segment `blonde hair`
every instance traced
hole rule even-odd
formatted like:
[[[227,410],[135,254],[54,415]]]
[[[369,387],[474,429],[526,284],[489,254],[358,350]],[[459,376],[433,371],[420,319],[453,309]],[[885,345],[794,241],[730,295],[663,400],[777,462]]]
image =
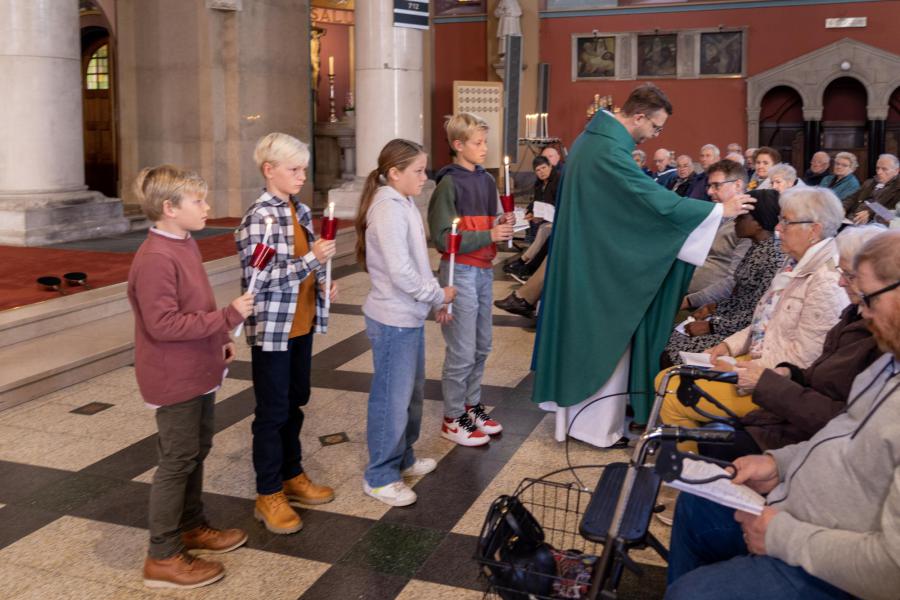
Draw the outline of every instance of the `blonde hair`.
[[[277,167],[281,163],[295,158],[305,166],[309,164],[310,153],[308,145],[294,137],[284,133],[274,132],[263,137],[257,142],[254,152],[254,160],[262,174],[265,162]]]
[[[141,170],[136,179],[134,189],[139,200],[142,211],[150,221],[160,221],[163,216],[164,203],[168,200],[173,207],[179,207],[185,194],[195,194],[201,197],[205,197],[208,191],[208,186],[205,180],[195,172],[184,170],[172,165],[165,164],[155,167],[148,167]]]
[[[425,153],[424,147],[415,142],[399,138],[390,141],[384,146],[379,155],[377,168],[370,172],[365,182],[356,219],[355,227],[357,235],[356,248],[356,255],[357,261],[366,271],[366,239],[367,215],[373,199],[379,187],[388,183],[388,173],[393,167],[400,171],[405,171],[416,158]]]
[[[453,142],[458,141],[465,143],[479,131],[489,131],[489,126],[485,121],[473,113],[463,112],[450,116],[446,117],[445,126],[448,143],[451,148],[451,152],[455,157],[455,150],[453,147]]]

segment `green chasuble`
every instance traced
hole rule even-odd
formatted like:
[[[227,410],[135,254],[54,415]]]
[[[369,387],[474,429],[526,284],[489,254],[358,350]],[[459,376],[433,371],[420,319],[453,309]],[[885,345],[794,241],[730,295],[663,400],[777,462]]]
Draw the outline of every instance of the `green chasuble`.
[[[591,120],[572,148],[566,166],[542,299],[540,330],[536,346],[536,369],[533,396],[535,402],[551,401],[561,406],[572,406],[592,396],[606,383],[631,342],[630,392],[652,391],[660,356],[671,332],[674,319],[695,267],[676,259],[687,237],[708,217],[714,206],[711,202],[681,197],[657,184],[640,170],[630,155],[636,144],[626,129],[610,114],[602,110]],[[632,395],[631,400],[637,422],[646,423],[653,395]]]

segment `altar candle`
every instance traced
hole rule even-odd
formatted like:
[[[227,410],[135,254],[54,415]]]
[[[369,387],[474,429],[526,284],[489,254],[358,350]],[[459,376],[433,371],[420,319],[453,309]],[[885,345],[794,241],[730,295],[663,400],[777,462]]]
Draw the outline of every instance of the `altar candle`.
[[[328,75],[334,75],[334,58],[333,56],[329,56],[328,63]]]

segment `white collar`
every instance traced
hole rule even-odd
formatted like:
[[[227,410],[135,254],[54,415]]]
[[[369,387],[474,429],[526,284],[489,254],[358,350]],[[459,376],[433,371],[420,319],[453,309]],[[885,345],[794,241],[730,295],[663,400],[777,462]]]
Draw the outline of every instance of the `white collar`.
[[[178,240],[182,240],[189,239],[191,236],[189,231],[185,237],[180,237],[176,235],[169,232],[164,231],[155,227],[151,227],[150,232],[161,236],[166,238]]]

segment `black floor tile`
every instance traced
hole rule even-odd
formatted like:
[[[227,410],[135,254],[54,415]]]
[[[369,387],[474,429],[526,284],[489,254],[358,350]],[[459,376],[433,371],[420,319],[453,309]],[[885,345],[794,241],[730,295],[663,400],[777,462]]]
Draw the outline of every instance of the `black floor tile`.
[[[35,492],[52,484],[60,484],[64,480],[74,474],[70,471],[66,471],[5,461],[0,461],[0,502],[5,504],[16,503],[30,496]]]
[[[227,378],[237,380],[252,381],[251,361],[246,361],[236,360],[228,365],[229,372]]]
[[[336,369],[347,362],[366,352],[370,349],[370,343],[365,331],[361,331],[315,354],[312,360],[312,365],[314,369]]]
[[[419,497],[416,503],[407,507],[398,507],[390,509],[382,518],[382,522],[396,523],[415,527],[428,528],[445,532],[450,531],[478,497],[482,491],[474,488],[450,489],[442,485],[439,479],[428,480],[427,478],[416,485],[414,489]]]
[[[299,600],[393,600],[407,584],[409,580],[403,577],[388,575],[348,565],[333,565],[301,596]]]
[[[330,306],[330,312],[337,314],[363,316],[362,306],[354,304],[332,303]]]
[[[477,537],[465,535],[449,533],[416,573],[414,578],[434,583],[482,591],[486,590],[486,581],[479,576],[479,567],[473,558],[476,552]]]
[[[69,514],[75,516],[108,523],[132,527],[148,528],[148,513],[150,485],[146,483],[129,481],[112,489],[107,493],[97,497],[73,509]]]
[[[78,508],[86,505],[111,492],[116,488],[123,486],[126,482],[120,480],[79,472],[66,479],[61,483],[53,483],[36,491],[29,497],[22,500],[20,504],[27,507],[63,514],[70,514]]]
[[[328,369],[313,368],[311,374],[312,386],[321,388],[368,393],[371,386],[372,374],[358,372]]]
[[[241,391],[219,402],[215,406],[215,432],[220,432],[253,414],[255,407],[255,397],[253,387]],[[215,439],[213,443],[215,446]]]
[[[59,514],[49,511],[17,505],[8,505],[0,509],[0,549],[5,547],[34,532],[59,518]]]
[[[442,531],[388,522],[377,522],[365,534],[341,559],[339,564],[359,567],[384,574],[410,578],[439,544],[445,535]]]
[[[157,464],[157,434],[147,437],[84,468],[80,472],[106,477],[126,480],[130,480],[142,474]]]
[[[504,402],[502,405],[495,408],[491,411],[491,416],[503,425],[503,434],[529,435],[547,414],[543,411],[524,410],[519,408],[511,408],[508,402]]]
[[[290,535],[279,535],[269,534],[269,541],[264,545],[264,550],[311,560],[334,564],[350,552],[365,536],[376,522],[368,519],[309,509],[300,509],[299,512],[303,521],[303,528],[300,532]]]

